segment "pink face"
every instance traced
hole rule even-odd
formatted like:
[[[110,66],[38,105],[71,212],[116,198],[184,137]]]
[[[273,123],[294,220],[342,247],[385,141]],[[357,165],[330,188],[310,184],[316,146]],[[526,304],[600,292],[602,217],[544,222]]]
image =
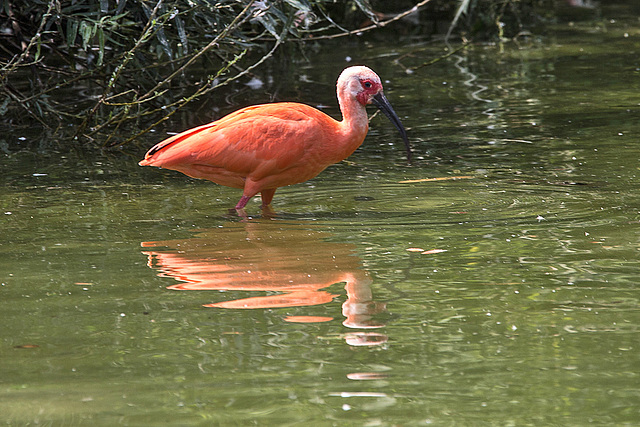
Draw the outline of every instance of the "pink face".
[[[360,78],[359,81],[362,87],[361,91],[357,93],[356,98],[362,105],[366,105],[371,103],[371,98],[375,95],[382,91],[382,86],[380,82],[370,78]]]

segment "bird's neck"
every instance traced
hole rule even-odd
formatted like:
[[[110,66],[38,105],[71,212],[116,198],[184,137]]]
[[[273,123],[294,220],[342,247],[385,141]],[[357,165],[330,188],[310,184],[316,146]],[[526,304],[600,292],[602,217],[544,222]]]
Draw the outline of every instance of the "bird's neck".
[[[347,157],[357,149],[362,143],[368,131],[368,116],[365,107],[356,100],[352,99],[347,102],[340,102],[340,107],[343,117],[340,123],[341,132],[343,139],[341,143],[340,151],[343,156],[341,160]]]

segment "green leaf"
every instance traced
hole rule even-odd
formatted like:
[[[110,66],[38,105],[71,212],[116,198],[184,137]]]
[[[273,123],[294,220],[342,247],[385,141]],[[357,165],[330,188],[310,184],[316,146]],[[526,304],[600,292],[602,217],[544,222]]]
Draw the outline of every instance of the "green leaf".
[[[34,57],[35,62],[36,60],[37,62],[40,57],[41,53],[41,47],[42,41],[41,37],[38,37],[38,39],[36,43],[36,51]]]
[[[308,1],[290,0],[285,0],[286,3],[290,5],[297,10],[307,12],[311,11],[311,6]]]
[[[6,96],[4,100],[0,106],[0,115],[3,116],[7,113],[8,109],[8,106],[11,101],[11,98],[8,96]]]
[[[80,25],[79,31],[81,35],[83,43],[83,49],[86,50],[90,43],[95,33],[96,26],[86,21],[82,21]]]
[[[175,16],[174,20],[180,41],[182,45],[181,55],[186,55],[188,52],[188,42],[187,35],[183,21],[179,16]]]
[[[78,33],[79,24],[78,21],[72,19],[68,19],[67,21],[66,42],[68,47],[75,45],[75,41]]]
[[[103,64],[104,55],[105,49],[105,36],[104,31],[102,27],[98,27],[97,32],[97,36],[99,45],[99,49],[97,65],[100,66]]]

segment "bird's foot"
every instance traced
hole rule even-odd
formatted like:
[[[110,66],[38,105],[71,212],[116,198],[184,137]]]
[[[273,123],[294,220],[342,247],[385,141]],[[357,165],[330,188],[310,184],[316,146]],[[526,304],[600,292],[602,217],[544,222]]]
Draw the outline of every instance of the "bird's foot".
[[[270,204],[266,205],[263,205],[261,206],[262,212],[263,217],[268,218],[272,218],[277,216],[276,212],[273,209]]]

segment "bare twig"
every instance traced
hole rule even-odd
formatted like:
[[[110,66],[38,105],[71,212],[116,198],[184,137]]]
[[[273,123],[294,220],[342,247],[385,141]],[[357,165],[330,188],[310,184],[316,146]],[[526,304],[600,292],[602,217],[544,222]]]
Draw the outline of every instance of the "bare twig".
[[[450,25],[446,35],[445,38],[445,42],[449,42],[448,41],[453,30],[456,26],[458,21],[462,14],[466,13],[468,9],[470,4],[470,0],[462,0],[458,8],[455,16]]]
[[[4,92],[12,99],[16,102],[32,117],[41,124],[44,128],[51,128],[40,116],[40,115],[33,111],[29,106],[28,102],[23,99],[19,93],[19,92],[12,88],[11,88],[9,84],[4,84],[3,87]]]
[[[256,0],[251,0],[245,7],[225,29],[219,34],[206,46],[193,56],[183,65],[174,72],[159,83],[140,98],[141,101],[151,96],[161,87],[165,85],[177,75],[181,73],[201,56],[219,43],[222,38],[226,37],[227,34],[238,26],[245,22],[249,19],[250,15],[244,16]]]
[[[83,133],[88,123],[100,106],[106,99],[108,94],[115,84],[120,74],[127,64],[133,57],[135,52],[140,46],[144,44],[151,34],[152,30],[152,25],[155,21],[156,14],[162,4],[162,0],[158,0],[148,19],[147,23],[144,28],[140,37],[136,42],[132,49],[123,55],[123,60],[121,64],[119,64],[109,80],[107,87],[100,98],[77,129],[74,136],[76,138]]]
[[[24,60],[29,54],[32,47],[40,38],[45,25],[48,19],[51,15],[52,10],[56,4],[56,0],[50,0],[46,11],[41,20],[39,27],[26,46],[22,43],[22,52],[20,55],[13,58],[4,66],[0,70],[0,75],[2,74],[7,75],[14,71]],[[14,20],[12,11],[10,13],[10,20]],[[9,8],[11,3],[9,1]]]
[[[251,0],[229,25],[226,26],[223,31],[214,38],[208,45],[201,49],[195,54],[191,56],[189,60],[162,81],[158,83],[151,89],[137,99],[127,105],[121,110],[103,123],[93,129],[88,135],[92,135],[99,131],[105,127],[117,122],[119,127],[122,122],[128,118],[127,114],[130,107],[147,101],[151,98],[156,96],[161,87],[166,85],[177,75],[183,72],[201,56],[216,45],[233,30],[248,20],[252,16],[246,13],[256,0]],[[113,132],[109,138],[113,137]]]
[[[232,82],[247,74],[270,58],[285,39],[287,28],[287,26],[270,51],[259,60],[236,75],[214,85],[209,86],[218,76],[225,72],[234,65],[240,59],[241,55],[237,56],[222,69],[218,71],[215,76],[209,77],[207,85],[203,85],[203,87],[195,93],[189,97],[184,99],[175,109],[145,129],[135,135],[120,143],[113,145],[118,146],[126,144],[134,140],[148,132],[161,123],[166,120],[186,104],[203,95]]]
[[[387,20],[377,22],[371,25],[354,30],[345,31],[340,33],[328,35],[314,36],[313,39],[315,40],[332,39],[347,36],[355,35],[378,28],[384,27],[389,24],[405,17],[406,16],[416,12],[432,0],[422,0],[414,6],[404,12],[398,14]]]

